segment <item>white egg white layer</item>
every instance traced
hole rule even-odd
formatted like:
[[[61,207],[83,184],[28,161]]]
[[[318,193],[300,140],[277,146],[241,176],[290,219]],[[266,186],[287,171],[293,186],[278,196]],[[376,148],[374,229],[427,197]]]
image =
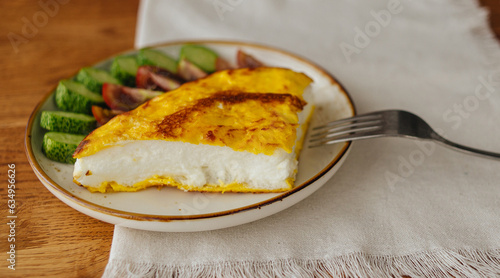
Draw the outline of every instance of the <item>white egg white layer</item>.
[[[299,115],[299,126],[297,130],[297,137],[293,152],[288,153],[282,149],[277,149],[272,155],[256,154],[245,151],[235,151],[231,148],[201,144],[197,145],[176,141],[150,140],[141,140],[127,141],[119,145],[104,149],[92,155],[77,159],[73,175],[77,182],[87,187],[100,187],[103,182],[113,182],[125,186],[130,186],[156,176],[163,177],[170,177],[184,185],[200,187],[206,184],[216,185],[221,184],[242,183],[253,189],[276,190],[289,187],[287,179],[294,178],[298,164],[295,149],[302,141],[304,134],[302,125],[306,122],[312,110],[312,102],[310,94],[307,89],[304,93],[304,98],[308,103]]]
[[[117,147],[107,148],[91,156],[78,159],[75,165],[74,176],[81,177],[76,180],[85,186],[98,187],[105,181],[114,181],[120,185],[131,186],[138,182],[143,181],[154,176],[170,177],[182,184],[192,186],[202,186],[206,184],[228,184],[236,181],[246,183],[253,188],[279,188],[287,186],[285,181],[296,168],[296,162],[293,155],[279,149],[271,156],[260,154],[256,155],[248,152],[237,152],[230,148],[207,145],[194,145],[189,143],[154,140],[145,140],[143,141],[132,141]],[[90,170],[91,175],[84,175]]]

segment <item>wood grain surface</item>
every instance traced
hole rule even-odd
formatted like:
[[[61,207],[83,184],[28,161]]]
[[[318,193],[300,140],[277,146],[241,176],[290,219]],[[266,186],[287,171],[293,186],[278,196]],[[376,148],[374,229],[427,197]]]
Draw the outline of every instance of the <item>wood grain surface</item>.
[[[44,0],[43,3],[56,3],[58,8],[52,7],[52,16],[46,12],[47,21],[40,12],[45,12],[37,1],[15,1],[3,1],[0,5],[0,51],[2,59],[0,104],[0,176],[2,181],[0,186],[2,223],[7,222],[7,164],[14,163],[16,167],[16,200],[18,209],[17,213],[16,246],[16,271],[8,270],[5,252],[9,251],[7,239],[8,225],[2,224],[0,230],[0,248],[1,254],[0,277],[99,277],[103,271],[108,259],[114,226],[91,218],[72,209],[53,196],[38,180],[28,163],[24,149],[24,132],[30,113],[45,94],[55,87],[59,79],[73,75],[83,66],[87,66],[119,52],[133,48],[138,0],[91,1],[79,0],[52,1]],[[24,30],[30,37],[27,42],[18,44],[16,52],[7,36],[11,32],[22,35],[25,24],[25,19],[33,23],[35,19],[40,27],[35,26],[37,30]]]
[[[59,79],[70,76],[83,67],[122,51],[133,48],[138,0],[110,0],[106,1],[88,0],[41,0],[40,2],[54,4],[45,10],[37,1],[18,0],[14,1],[2,1],[0,5],[0,49],[2,69],[0,75],[0,179],[0,198],[2,223],[7,223],[7,178],[8,164],[15,164],[16,174],[16,249],[16,271],[8,270],[7,253],[10,249],[8,240],[9,226],[2,224],[0,230],[0,277],[100,277],[107,262],[114,226],[104,223],[77,212],[58,200],[38,181],[27,160],[24,148],[24,132],[30,113],[46,93],[55,87]],[[482,0],[483,4],[492,9],[491,26],[500,36],[500,0]],[[17,38],[18,44],[13,45],[9,39],[9,34],[23,35],[24,40]],[[36,23],[31,30],[26,22]]]

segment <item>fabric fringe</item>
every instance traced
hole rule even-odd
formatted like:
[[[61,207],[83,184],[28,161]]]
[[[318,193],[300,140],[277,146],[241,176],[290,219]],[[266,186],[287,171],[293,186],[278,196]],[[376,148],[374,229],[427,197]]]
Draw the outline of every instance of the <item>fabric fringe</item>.
[[[500,249],[486,251],[460,250],[456,251],[448,250],[443,250],[431,252],[424,252],[401,256],[394,256],[372,255],[360,252],[326,259],[311,260],[295,259],[285,259],[263,262],[229,262],[186,265],[162,264],[156,264],[145,262],[129,262],[117,260],[110,260],[104,272],[103,278],[120,277],[127,277],[131,278],[140,277],[154,278],[167,277],[269,277],[277,278],[304,277],[378,277],[382,278],[405,277],[447,277],[500,277]]]

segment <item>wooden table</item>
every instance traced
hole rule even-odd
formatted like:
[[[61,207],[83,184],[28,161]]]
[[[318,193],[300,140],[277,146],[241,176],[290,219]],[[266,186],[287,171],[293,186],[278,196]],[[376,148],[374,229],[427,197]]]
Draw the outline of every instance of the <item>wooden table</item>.
[[[2,14],[0,23],[1,37],[0,51],[2,59],[2,72],[0,76],[0,83],[3,87],[0,94],[0,176],[2,181],[0,189],[2,223],[6,221],[8,163],[16,164],[16,194],[18,225],[16,232],[16,271],[8,270],[6,258],[8,225],[1,225],[0,247],[1,255],[0,277],[35,277],[44,275],[52,277],[97,277],[102,274],[108,259],[114,226],[91,218],[72,209],[53,196],[36,177],[29,164],[23,147],[25,127],[31,111],[46,93],[55,87],[59,79],[75,74],[81,67],[90,65],[119,52],[133,48],[137,12],[139,0],[124,0],[104,1],[66,0],[67,4],[58,4],[58,11],[48,16],[47,22],[39,25],[28,42],[19,44],[17,54],[7,37],[8,32],[22,34],[24,24],[23,17],[31,21],[42,10],[37,1],[2,1],[0,9]],[[42,2],[65,2],[60,0],[55,1],[46,0]],[[41,24],[44,16],[38,15]]]
[[[23,141],[26,123],[32,110],[45,94],[54,87],[60,78],[70,76],[83,67],[122,51],[133,48],[138,0],[89,1],[81,0],[41,0],[47,3],[57,3],[44,11],[37,1],[18,0],[14,1],[3,1],[0,5],[0,17],[2,70],[0,76],[0,85],[2,89],[0,95],[0,172],[1,182],[0,190],[2,209],[1,217],[7,222],[7,182],[8,164],[15,164],[16,174],[16,194],[15,199],[17,203],[16,236],[16,271],[7,269],[6,253],[10,244],[7,240],[9,232],[8,225],[0,225],[0,249],[1,255],[0,277],[28,277],[39,276],[62,277],[97,277],[101,275],[108,259],[113,232],[113,225],[104,223],[77,212],[61,202],[49,192],[35,176],[26,158]],[[500,36],[500,3],[496,0],[483,0],[493,11],[492,25],[496,33]],[[15,37],[17,44],[12,45],[7,35],[11,32],[20,35],[24,32],[31,38],[23,39]],[[25,21],[34,22],[39,26],[25,27]]]

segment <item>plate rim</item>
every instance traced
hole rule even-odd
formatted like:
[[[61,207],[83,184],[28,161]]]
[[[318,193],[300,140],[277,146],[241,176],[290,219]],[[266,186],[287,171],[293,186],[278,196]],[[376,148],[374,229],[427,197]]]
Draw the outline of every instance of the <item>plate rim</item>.
[[[32,136],[31,132],[33,127],[35,118],[42,106],[54,92],[55,88],[46,93],[36,106],[30,115],[25,131],[24,142],[25,151],[31,167],[44,186],[52,193],[48,186],[55,190],[63,196],[79,205],[98,213],[103,213],[107,215],[122,218],[129,220],[166,222],[177,221],[186,221],[213,218],[239,213],[251,210],[258,209],[282,200],[307,187],[322,177],[334,167],[338,163],[351,147],[352,141],[345,142],[338,154],[331,160],[329,164],[315,175],[300,185],[275,197],[256,203],[233,209],[209,213],[201,214],[178,216],[180,215],[157,215],[129,212],[99,205],[83,199],[66,190],[50,178],[43,170],[36,159],[32,147],[31,140]],[[313,67],[327,77],[334,83],[338,84],[342,93],[346,96],[352,112],[356,116],[356,108],[352,98],[343,85],[330,73],[322,67],[303,57],[289,51],[276,47],[258,43],[232,40],[177,40],[164,43],[152,45],[144,48],[158,48],[184,44],[214,44],[234,46],[244,46],[276,52],[292,57]],[[134,48],[114,54],[91,65],[95,65],[107,61],[121,54],[133,52],[140,50]]]

